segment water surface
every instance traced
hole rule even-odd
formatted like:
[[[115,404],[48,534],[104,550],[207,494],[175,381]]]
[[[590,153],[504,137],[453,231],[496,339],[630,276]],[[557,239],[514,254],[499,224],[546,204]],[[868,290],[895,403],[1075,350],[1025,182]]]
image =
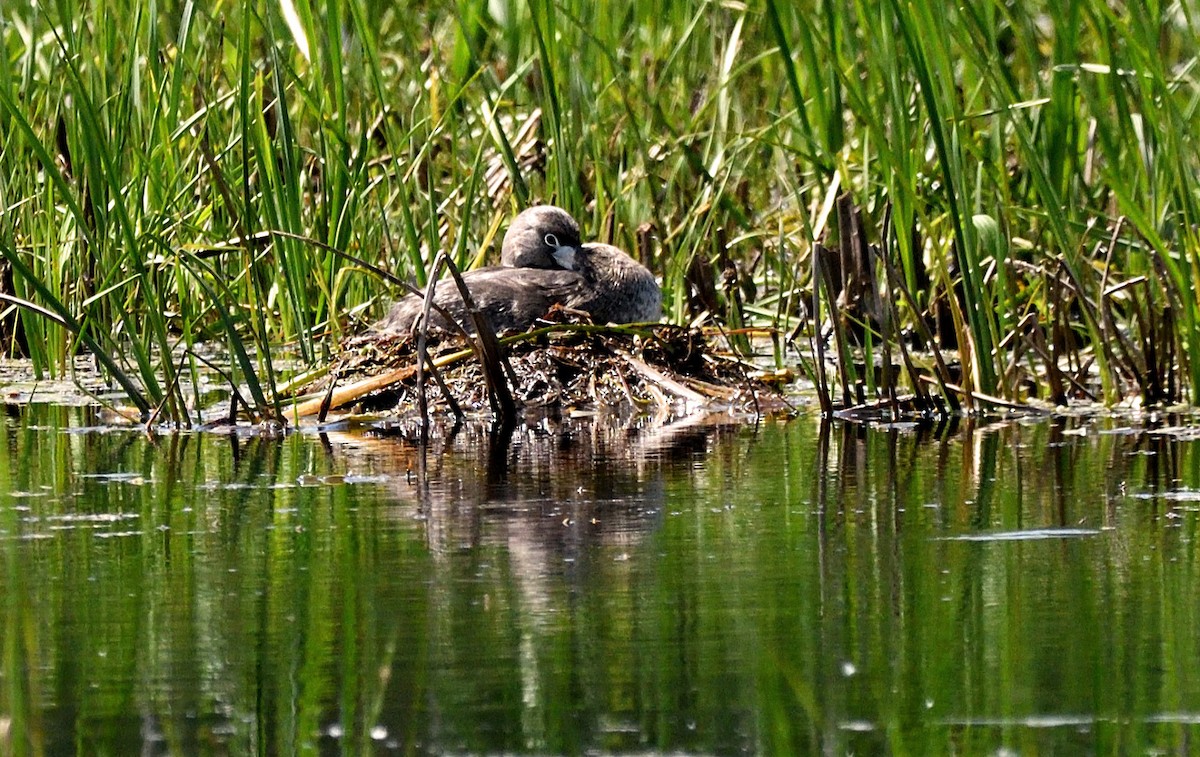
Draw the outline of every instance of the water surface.
[[[1200,579],[1196,538],[1200,504],[1200,459],[1189,436],[1099,419],[881,430],[822,425],[814,418],[749,426],[708,419],[667,426],[601,427],[585,419],[536,423],[502,436],[471,427],[424,450],[392,429],[293,434],[279,439],[207,433],[160,436],[95,426],[89,410],[36,406],[10,411],[0,429],[0,640],[0,739],[14,753],[146,754],[611,752],[772,753],[1186,752],[1200,732]]]

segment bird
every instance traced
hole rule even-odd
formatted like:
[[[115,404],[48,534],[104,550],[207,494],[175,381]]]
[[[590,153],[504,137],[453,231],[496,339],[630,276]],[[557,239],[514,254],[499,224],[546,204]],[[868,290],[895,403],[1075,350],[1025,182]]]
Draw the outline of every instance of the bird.
[[[502,243],[501,264],[467,272],[461,275],[474,302],[496,332],[518,332],[527,330],[555,305],[587,313],[596,324],[659,321],[662,313],[662,292],[652,273],[619,248],[603,243],[582,243],[578,225],[568,212],[551,205],[538,205],[521,212],[511,224]],[[411,294],[395,303],[385,318],[376,325],[376,331],[390,334],[409,334],[425,306],[422,296]],[[454,282],[449,280],[438,283],[434,301],[470,333],[475,332],[469,314]],[[436,330],[450,329],[443,316],[434,313],[430,326]]]

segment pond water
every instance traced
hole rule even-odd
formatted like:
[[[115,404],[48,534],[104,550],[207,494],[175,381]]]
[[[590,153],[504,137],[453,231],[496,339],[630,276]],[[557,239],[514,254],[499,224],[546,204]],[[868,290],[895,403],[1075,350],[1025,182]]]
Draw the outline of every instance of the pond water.
[[[541,422],[501,436],[470,428],[423,449],[392,430],[346,430],[272,438],[204,433],[155,436],[97,426],[88,409],[34,406],[9,410],[0,432],[1,739],[4,752],[108,754],[393,753],[896,753],[1188,752],[1200,734],[1200,457],[1186,430],[1091,419],[876,430],[820,423],[813,417],[750,426],[708,417],[662,427],[604,428],[584,419]]]

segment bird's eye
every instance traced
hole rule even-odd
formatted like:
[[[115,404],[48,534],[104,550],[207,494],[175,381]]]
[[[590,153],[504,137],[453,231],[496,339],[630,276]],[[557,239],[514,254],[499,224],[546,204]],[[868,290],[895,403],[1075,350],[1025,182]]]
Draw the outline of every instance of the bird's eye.
[[[552,233],[545,234],[544,240],[545,244],[550,247],[555,248],[560,247],[559,241],[556,235]]]

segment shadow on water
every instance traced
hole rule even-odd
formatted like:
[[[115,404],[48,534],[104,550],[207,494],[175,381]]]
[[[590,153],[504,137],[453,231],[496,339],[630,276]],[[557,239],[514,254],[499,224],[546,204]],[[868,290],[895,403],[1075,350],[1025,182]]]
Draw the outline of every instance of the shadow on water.
[[[198,434],[157,437],[96,426],[86,410],[36,407],[9,413],[0,431],[3,675],[0,679],[0,739],[12,753],[577,752],[811,752],[1188,751],[1200,719],[1197,525],[1200,520],[1200,458],[1186,428],[1100,419],[950,424],[942,427],[877,429],[800,420],[752,426],[714,417],[619,428],[583,419],[543,419],[500,433],[469,426],[421,445],[388,428],[268,438]]]

